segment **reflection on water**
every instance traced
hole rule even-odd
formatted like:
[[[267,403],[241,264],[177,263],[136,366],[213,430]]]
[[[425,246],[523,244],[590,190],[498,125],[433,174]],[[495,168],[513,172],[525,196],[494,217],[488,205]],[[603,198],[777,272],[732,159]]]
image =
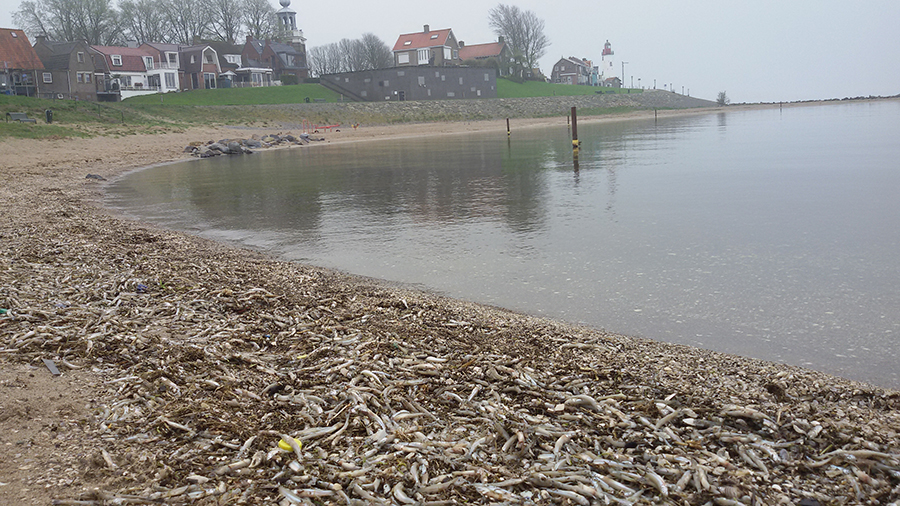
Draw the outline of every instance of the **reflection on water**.
[[[899,103],[883,102],[772,110],[599,124],[579,123],[580,150],[576,169],[568,130],[513,130],[511,140],[503,130],[494,135],[463,135],[287,150],[237,158],[219,158],[150,169],[130,175],[111,187],[108,203],[126,212],[174,228],[270,250],[284,257],[365,275],[421,285],[453,296],[659,339],[804,366],[900,388],[896,365],[900,350],[900,269],[896,260],[900,237],[900,189]]]

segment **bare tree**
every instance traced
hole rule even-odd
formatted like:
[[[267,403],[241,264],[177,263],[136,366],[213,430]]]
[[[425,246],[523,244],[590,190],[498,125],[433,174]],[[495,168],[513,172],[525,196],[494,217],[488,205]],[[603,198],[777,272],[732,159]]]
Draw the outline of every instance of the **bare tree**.
[[[359,41],[362,54],[362,66],[359,70],[369,70],[392,67],[393,63],[393,57],[389,46],[382,40],[371,32],[368,32],[363,34]]]
[[[545,53],[550,43],[544,32],[545,24],[533,11],[523,11],[516,6],[511,6],[499,4],[489,11],[489,24],[497,36],[502,36],[512,51],[515,58],[520,61],[528,69],[536,68],[537,62]]]
[[[86,40],[89,44],[116,45],[123,41],[123,31],[120,26],[118,12],[111,6],[111,0],[80,0],[78,3],[80,8],[78,12],[76,27],[78,38]]]
[[[209,24],[207,11],[202,0],[165,0],[164,7],[170,27],[169,42],[176,43],[191,44],[194,38],[205,38],[209,32]]]
[[[120,10],[120,17],[129,38],[135,40],[139,43],[150,42],[164,42],[167,38],[168,23],[165,12],[158,2],[154,0],[121,0],[119,4]]]
[[[109,0],[47,0],[40,3],[29,0],[20,3],[20,8],[14,15],[14,19],[28,32],[38,35],[46,35],[54,39],[68,41],[85,40],[90,44],[108,44],[120,42],[122,33],[117,13],[112,7]]]
[[[275,28],[279,24],[277,18],[275,8],[266,0],[243,0],[243,11],[245,15],[245,25],[247,33],[255,39],[262,40],[272,38],[274,34]]]
[[[239,37],[244,22],[242,5],[240,0],[207,0],[206,3],[208,9],[207,14],[210,20],[211,30],[217,39],[221,40],[230,44],[234,44]]]
[[[45,6],[47,2],[37,2],[30,0],[25,0],[20,3],[19,9],[13,13],[12,18],[15,24],[20,27],[34,38],[35,36],[42,35],[55,39],[63,37],[63,40],[72,40],[64,37],[62,27],[54,25],[50,10]]]

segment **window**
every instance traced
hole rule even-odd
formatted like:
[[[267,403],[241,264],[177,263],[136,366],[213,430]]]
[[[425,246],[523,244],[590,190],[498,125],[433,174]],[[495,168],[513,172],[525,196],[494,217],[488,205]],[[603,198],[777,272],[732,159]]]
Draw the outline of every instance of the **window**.
[[[429,37],[433,40],[438,38],[439,35],[438,34],[434,34]]]
[[[443,50],[443,57],[446,61],[447,60],[451,59],[451,49],[447,47],[444,47]]]
[[[213,58],[213,56],[211,52],[207,52],[205,55],[205,59],[208,64],[214,63]]]
[[[42,73],[44,83],[52,83],[52,73],[48,72],[43,72],[45,73]]]
[[[116,66],[122,66],[122,56],[120,55],[111,55],[111,60],[113,65]]]
[[[418,76],[418,82],[419,86],[425,86],[425,77],[423,76]]]
[[[371,78],[365,78],[364,81],[364,83],[369,83],[371,82]]]
[[[85,53],[83,52],[78,52],[77,55],[77,62],[80,63],[84,63],[85,61]]]
[[[489,74],[487,73],[485,73],[484,76],[486,82],[489,82],[490,78],[489,80]]]
[[[409,55],[410,57],[409,53],[399,53],[398,56],[398,64],[409,64],[410,60]]]
[[[168,72],[166,73],[165,74],[165,82],[166,88],[173,89],[177,88],[175,80],[175,73]]]
[[[459,77],[459,85],[463,85],[464,84],[463,82],[463,78],[461,77]]]
[[[172,64],[177,64],[177,53],[171,52],[167,53],[166,52],[168,62]]]
[[[76,74],[76,82],[79,83],[83,83],[84,81],[84,73],[78,72]]]
[[[408,41],[405,41],[403,45],[406,46],[412,45],[411,44],[411,40],[406,40]]]
[[[196,63],[195,62],[195,55],[191,55],[190,62],[192,64]]]
[[[211,73],[204,73],[204,89],[216,89],[216,78],[215,74]]]
[[[455,93],[451,91],[449,92],[447,92],[447,96],[451,98],[454,97],[455,97]]]
[[[399,71],[398,70],[397,75],[403,77],[401,76],[405,76],[405,71]]]
[[[367,92],[366,90],[362,90],[361,92],[360,90],[360,96],[363,97],[367,97]]]
[[[153,58],[150,56],[145,56],[144,58],[143,56],[145,67],[148,70],[152,70],[154,67],[153,62]]]
[[[418,63],[419,64],[427,64],[429,61],[429,53],[428,49],[420,49],[417,51]]]
[[[92,80],[91,74],[89,72],[85,72],[87,73],[84,73],[84,79],[85,83],[90,83]]]

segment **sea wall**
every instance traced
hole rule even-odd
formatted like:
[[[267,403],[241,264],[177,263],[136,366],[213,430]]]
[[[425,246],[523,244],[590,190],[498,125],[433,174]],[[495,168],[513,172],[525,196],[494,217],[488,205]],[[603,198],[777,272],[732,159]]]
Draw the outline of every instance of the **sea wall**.
[[[642,92],[627,94],[599,94],[575,96],[482,99],[387,102],[308,103],[259,107],[269,107],[289,117],[307,119],[319,124],[392,123],[427,121],[457,121],[544,117],[564,115],[574,106],[588,114],[602,114],[604,109],[616,110],[627,109],[680,109],[716,106],[715,102],[661,90],[647,90]]]

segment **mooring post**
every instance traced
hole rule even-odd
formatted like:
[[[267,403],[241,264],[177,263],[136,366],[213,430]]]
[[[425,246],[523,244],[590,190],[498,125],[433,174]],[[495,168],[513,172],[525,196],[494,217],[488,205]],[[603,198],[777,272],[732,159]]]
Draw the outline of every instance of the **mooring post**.
[[[654,108],[654,119],[656,123],[658,119],[657,113],[657,109],[655,108]]]
[[[577,149],[581,142],[578,140],[577,127],[577,118],[576,107],[571,107],[572,143],[574,149]]]
[[[510,131],[510,125],[509,118],[506,118],[506,122],[508,138],[511,134]]]

